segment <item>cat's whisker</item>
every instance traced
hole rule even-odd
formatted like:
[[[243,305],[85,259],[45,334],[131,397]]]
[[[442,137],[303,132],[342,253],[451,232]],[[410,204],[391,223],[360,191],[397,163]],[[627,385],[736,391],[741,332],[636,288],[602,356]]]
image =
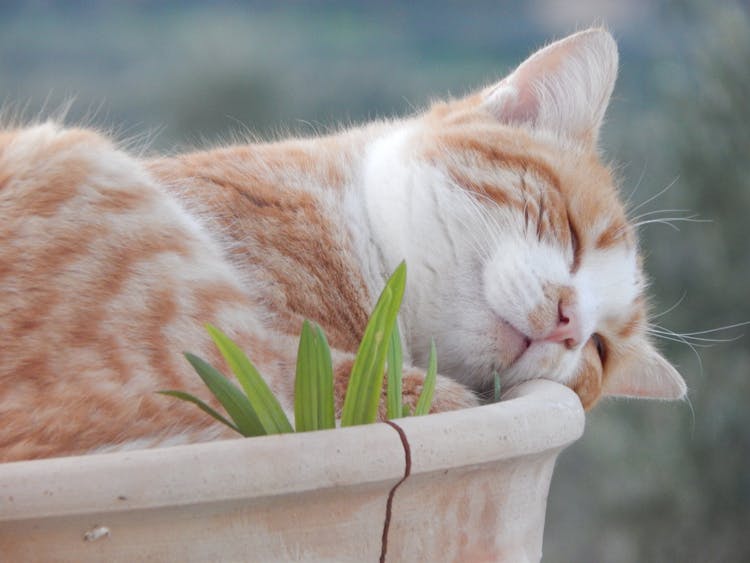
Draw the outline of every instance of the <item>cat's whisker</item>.
[[[709,223],[713,221],[709,219],[699,219],[694,216],[688,217],[673,217],[652,219],[638,222],[633,225],[636,228],[650,224],[663,224],[679,232],[679,227],[673,224],[677,222],[698,223]]]
[[[658,192],[654,195],[629,210],[631,213],[636,211],[651,202],[658,198],[665,193],[675,185],[679,179],[679,176],[677,176],[664,188]]]
[[[689,342],[676,333],[669,335],[669,333],[654,333],[651,329],[647,329],[648,333],[660,339],[683,344],[690,348],[696,357],[701,375],[703,375],[703,366],[701,357],[697,349],[699,347],[708,347],[706,346],[700,346]]]
[[[662,326],[653,324],[647,327],[646,331],[650,334],[656,336],[660,338],[671,338],[687,344],[689,341],[685,336],[677,332]],[[704,347],[709,347],[705,344],[701,345],[696,343],[697,346]]]
[[[624,202],[625,209],[629,208],[633,197],[639,188],[645,176],[647,165],[645,162],[640,175],[640,176],[631,192],[628,195]]]
[[[655,215],[667,213],[691,213],[691,210],[687,209],[661,209],[657,210],[654,210],[640,214],[629,219],[633,223],[637,222],[645,217]]]
[[[690,333],[678,333],[657,325],[652,325],[646,332],[657,337],[682,343],[692,347],[705,348],[709,348],[716,344],[737,341],[743,335],[738,335],[731,338],[706,338],[695,335],[708,334],[742,326],[747,326],[750,322],[743,322],[703,331],[697,331]]]
[[[691,431],[690,429],[691,438],[693,438],[695,433],[695,429],[696,421],[695,412],[693,407],[692,402],[688,394],[686,394],[684,398],[689,407],[691,415]]]
[[[686,335],[667,328],[656,324],[651,324],[647,329],[649,333],[657,335],[665,334],[670,336],[681,337],[679,338],[689,339],[690,337]]]
[[[689,213],[691,210],[683,209],[663,209],[659,210],[655,210],[643,213],[631,218],[630,223],[625,225],[617,231],[616,236],[620,236],[628,229],[632,227],[636,229],[642,226],[654,223],[662,223],[679,232],[678,226],[671,224],[674,222],[713,222],[709,219],[698,219],[698,215],[694,214],[683,217],[656,217],[646,220],[642,220],[646,217],[650,217],[656,215],[670,213]]]
[[[684,341],[688,341],[694,344],[699,347],[710,347],[717,343],[723,343],[732,342],[737,340],[743,336],[739,335],[736,337],[724,339],[713,339],[692,337],[681,335]],[[666,333],[652,332],[650,333],[659,336],[666,334]]]
[[[685,291],[682,295],[677,302],[661,313],[655,314],[651,316],[651,320],[657,319],[662,317],[668,314],[677,308],[684,300],[686,298],[687,292]]]
[[[750,321],[743,321],[745,322],[736,323],[732,324],[705,330],[697,331],[686,333],[682,333],[683,336],[693,336],[714,333],[735,328],[743,327],[750,325]]]
[[[683,338],[675,337],[668,335],[664,333],[656,333],[650,332],[648,333],[660,339],[665,340],[681,343],[687,345],[691,347],[700,348],[708,348],[713,346],[710,344],[702,344],[689,341]]]

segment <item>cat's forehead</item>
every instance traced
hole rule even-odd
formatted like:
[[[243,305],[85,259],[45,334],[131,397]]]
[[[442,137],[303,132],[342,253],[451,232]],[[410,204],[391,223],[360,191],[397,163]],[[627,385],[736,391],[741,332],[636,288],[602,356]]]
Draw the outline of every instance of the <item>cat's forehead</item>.
[[[556,157],[556,169],[560,177],[560,186],[565,195],[569,212],[581,231],[578,235],[585,238],[587,243],[593,248],[604,250],[622,245],[635,247],[635,232],[630,225],[614,178],[610,169],[599,160],[598,156],[590,152],[581,151],[577,153],[573,152]]]
[[[580,232],[575,233],[597,248],[604,249],[625,242],[633,245],[635,241],[612,172],[593,148],[563,141],[552,135],[499,124],[491,120],[471,118],[471,114],[460,114],[461,119],[433,119],[427,129],[426,142],[422,142],[422,155],[429,161],[447,169],[450,176],[464,180],[457,183],[465,188],[479,187],[479,191],[505,205],[516,196],[526,199],[530,195],[562,196],[565,207],[564,211]],[[530,187],[532,192],[520,193]]]

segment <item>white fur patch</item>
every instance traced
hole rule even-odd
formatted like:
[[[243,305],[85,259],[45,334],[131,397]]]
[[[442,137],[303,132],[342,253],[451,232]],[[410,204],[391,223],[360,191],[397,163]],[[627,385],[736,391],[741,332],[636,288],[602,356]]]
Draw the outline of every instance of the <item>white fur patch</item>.
[[[600,251],[591,251],[585,255],[575,282],[581,308],[581,320],[586,334],[592,334],[604,320],[614,317],[626,317],[628,309],[643,289],[639,279],[635,251],[622,245]]]
[[[579,364],[584,343],[610,317],[624,317],[641,288],[634,248],[620,246],[603,251],[586,250],[577,273],[571,274],[572,251],[551,240],[528,233],[519,209],[478,199],[454,184],[443,171],[416,159],[409,143],[419,143],[420,129],[412,122],[375,142],[367,154],[364,170],[365,194],[365,215],[369,229],[370,255],[378,258],[381,279],[405,258],[408,266],[407,290],[402,308],[403,333],[406,349],[418,365],[425,365],[431,339],[436,339],[440,372],[474,387],[488,384],[495,370],[500,372],[506,385],[541,377],[567,382],[573,377]],[[574,349],[542,339],[557,324],[557,303],[550,303],[549,287],[569,287],[575,289],[582,330],[582,342]],[[483,181],[512,190],[519,177],[510,170],[477,170]],[[531,318],[536,310],[544,310],[543,327]],[[546,189],[529,178],[525,188],[538,191]],[[522,349],[524,335],[534,342],[525,353]]]

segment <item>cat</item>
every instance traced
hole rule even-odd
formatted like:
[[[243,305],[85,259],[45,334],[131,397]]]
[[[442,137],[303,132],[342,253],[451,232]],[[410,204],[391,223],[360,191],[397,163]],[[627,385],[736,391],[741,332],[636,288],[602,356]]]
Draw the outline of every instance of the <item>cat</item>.
[[[1,130],[0,142],[0,460],[6,461],[185,443],[229,437],[228,431],[193,406],[154,393],[161,388],[182,389],[206,398],[201,382],[181,354],[190,351],[227,370],[203,327],[207,322],[219,327],[246,350],[286,409],[291,411],[297,338],[304,318],[318,322],[326,332],[332,348],[338,408],[368,314],[388,275],[405,259],[409,275],[399,323],[405,352],[404,397],[413,406],[420,391],[431,338],[435,338],[440,372],[432,411],[472,407],[498,371],[505,389],[534,378],[546,378],[571,386],[587,410],[603,395],[679,399],[687,392],[683,379],[649,342],[646,286],[634,228],[629,222],[610,169],[598,157],[598,136],[618,70],[617,46],[608,31],[596,28],[574,34],[537,51],[505,79],[463,98],[437,103],[413,117],[376,122],[328,136],[228,147],[150,159],[132,157],[99,132],[49,122]]]

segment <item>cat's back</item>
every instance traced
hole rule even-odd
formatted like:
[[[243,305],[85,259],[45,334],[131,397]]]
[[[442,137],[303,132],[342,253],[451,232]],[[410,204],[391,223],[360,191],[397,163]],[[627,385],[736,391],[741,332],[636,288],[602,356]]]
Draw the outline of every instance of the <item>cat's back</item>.
[[[211,321],[241,336],[247,346],[262,330],[253,315],[253,305],[219,246],[181,206],[155,182],[141,164],[95,132],[47,124],[0,133],[0,332],[2,339],[0,367],[0,460],[80,452],[129,439],[148,445],[179,432],[194,442],[207,425],[206,418],[154,394],[158,388],[192,388],[194,380],[180,354],[184,349],[213,357],[201,324]]]

